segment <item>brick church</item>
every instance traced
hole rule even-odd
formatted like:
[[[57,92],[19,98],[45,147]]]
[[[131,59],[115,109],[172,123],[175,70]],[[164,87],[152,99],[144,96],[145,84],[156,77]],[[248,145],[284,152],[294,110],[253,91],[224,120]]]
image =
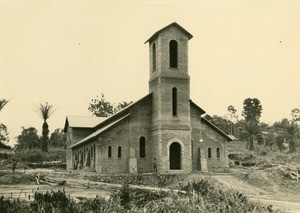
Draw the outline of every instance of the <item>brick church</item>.
[[[67,170],[75,170],[88,169],[102,174],[115,173],[141,173],[145,172],[172,173],[186,173],[194,171],[208,171],[218,168],[224,168],[228,167],[226,143],[232,139],[217,127],[204,118],[205,111],[190,99],[190,77],[188,71],[188,42],[193,36],[177,23],[172,23],[152,35],[145,43],[149,43],[150,63],[149,94],[109,117],[93,117],[67,116],[64,129],[67,134]]]

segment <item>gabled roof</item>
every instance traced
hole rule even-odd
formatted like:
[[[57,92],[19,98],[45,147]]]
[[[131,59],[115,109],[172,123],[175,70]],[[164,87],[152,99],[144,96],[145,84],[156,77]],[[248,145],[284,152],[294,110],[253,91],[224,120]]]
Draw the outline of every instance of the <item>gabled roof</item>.
[[[66,132],[68,127],[68,126],[74,128],[92,128],[106,119],[107,119],[107,117],[103,117],[87,116],[67,116],[66,121],[65,120],[64,132]]]
[[[191,106],[195,107],[196,109],[200,111],[201,114],[205,114],[206,112],[199,106],[191,100],[190,101]]]
[[[152,35],[145,43],[150,42],[157,36],[158,36],[158,34],[172,26],[175,26],[185,33],[188,37],[189,40],[194,36],[191,34],[186,30],[178,24],[175,22],[172,23],[161,29]]]
[[[206,118],[202,117],[201,116],[201,121],[203,121],[205,123],[220,134],[225,137],[228,141],[232,141],[232,138],[216,126],[208,120]]]
[[[124,116],[117,120],[114,120],[116,121],[110,123],[110,124],[103,127],[99,129],[93,133],[86,137],[81,140],[75,144],[69,147],[72,148],[76,147],[95,138],[101,133],[117,124],[122,121],[130,115],[131,114],[128,114]]]
[[[149,93],[149,94],[145,96],[137,101],[129,105],[118,112],[108,117],[98,117],[104,119],[93,126],[89,128],[95,128],[95,132],[89,135],[88,136],[77,143],[71,146],[70,148],[80,145],[96,137],[101,133],[119,122],[130,115],[129,114],[130,109],[139,103],[147,99],[152,97],[152,93]],[[95,118],[93,117],[88,117],[91,118]]]
[[[101,127],[106,125],[118,118],[124,115],[129,113],[130,109],[139,103],[151,97],[152,97],[152,93],[149,93],[149,94],[138,100],[132,103],[118,112],[108,117],[100,123],[97,124],[94,128],[98,129],[101,128]]]

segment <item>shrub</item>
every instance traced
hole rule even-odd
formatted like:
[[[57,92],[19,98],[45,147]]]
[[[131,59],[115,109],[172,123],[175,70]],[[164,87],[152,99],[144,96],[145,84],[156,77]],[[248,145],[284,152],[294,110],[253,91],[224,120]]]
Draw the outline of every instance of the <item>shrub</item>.
[[[52,191],[50,192],[47,191],[46,193],[35,192],[34,196],[34,200],[30,205],[31,208],[33,212],[53,212],[62,213],[77,212],[79,211],[77,206],[74,200],[70,198],[70,196],[66,194],[64,190],[62,191],[58,190],[57,192]]]
[[[0,198],[0,212],[7,213],[25,213],[30,212],[29,210],[29,206],[25,204],[21,203],[19,199],[14,199],[9,197],[9,198],[2,196]]]

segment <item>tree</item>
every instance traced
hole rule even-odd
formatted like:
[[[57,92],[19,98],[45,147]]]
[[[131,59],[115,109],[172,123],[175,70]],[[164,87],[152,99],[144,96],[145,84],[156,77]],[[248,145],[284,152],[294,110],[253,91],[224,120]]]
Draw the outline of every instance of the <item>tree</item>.
[[[298,124],[294,121],[291,121],[284,126],[284,131],[283,133],[289,145],[289,152],[292,153],[296,151],[296,146],[297,136],[299,132],[299,128]]]
[[[9,138],[6,125],[5,125],[2,123],[0,123],[0,143],[4,144],[9,142]]]
[[[219,128],[224,132],[228,134],[228,130],[229,122],[228,120],[220,116],[215,115],[211,116],[207,114],[206,113],[205,118],[208,120]]]
[[[237,110],[233,107],[235,106],[230,105],[229,107],[228,105],[227,111],[228,113],[228,117],[227,115],[229,122],[230,120],[230,127],[229,134],[233,135],[233,124],[235,124],[238,120],[238,115],[236,114]]]
[[[97,97],[96,99],[92,99],[90,104],[89,105],[88,110],[94,115],[100,117],[107,117],[119,111],[127,106],[133,102],[127,102],[123,101],[122,103],[117,104],[117,106],[115,106],[109,102],[105,100],[104,94],[102,92],[100,100],[97,95]]]
[[[248,120],[250,121],[245,121],[244,124],[242,135],[243,133],[247,139],[246,149],[247,147],[250,150],[254,150],[255,146],[254,147],[254,142],[256,139],[256,138],[260,133],[260,129],[258,123],[254,120]]]
[[[300,110],[297,108],[296,108],[292,110],[291,113],[292,117],[292,121],[296,121],[294,122],[300,121]]]
[[[38,148],[40,147],[40,139],[38,135],[37,134],[37,129],[33,127],[26,128],[22,127],[22,131],[20,135],[18,136],[17,137],[17,143],[16,148],[17,150],[21,150],[26,149],[26,150]]]
[[[8,102],[8,100],[4,99],[0,99],[0,112]]]
[[[119,102],[115,108],[114,106],[114,113],[115,113],[126,107],[132,103],[134,103],[132,101],[128,102],[124,101],[120,103]]]
[[[53,105],[48,104],[48,102],[47,101],[44,105],[40,103],[41,104],[37,107],[37,112],[41,117],[44,121],[42,127],[42,151],[47,152],[48,152],[48,142],[49,126],[47,122],[47,121],[53,113],[55,111]]]
[[[63,130],[64,129],[58,128],[54,130],[50,137],[50,141],[49,145],[55,147],[64,147],[65,145],[66,139],[66,135]]]
[[[9,138],[7,128],[5,124],[1,123],[0,124],[0,143],[4,144],[6,141],[6,144],[9,140]],[[4,99],[0,99],[0,112],[8,102],[8,100]]]
[[[284,143],[288,143],[289,148],[289,152],[293,153],[294,152],[296,151],[296,146],[297,138],[299,135],[299,127],[298,123],[294,120],[289,121],[289,120],[285,118],[280,121],[281,122],[276,122],[273,124],[273,128],[274,128],[278,134],[276,137],[276,141],[277,145],[280,150],[283,150],[284,146],[283,148]]]
[[[243,105],[243,110],[242,114],[244,117],[246,121],[254,120],[255,121],[258,123],[259,123],[259,119],[261,116],[262,110],[262,106],[260,102],[257,98],[248,98],[244,100]]]

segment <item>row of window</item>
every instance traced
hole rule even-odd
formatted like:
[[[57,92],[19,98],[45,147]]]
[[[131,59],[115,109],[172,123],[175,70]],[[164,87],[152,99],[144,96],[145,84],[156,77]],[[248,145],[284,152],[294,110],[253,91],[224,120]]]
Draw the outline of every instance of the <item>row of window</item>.
[[[178,45],[177,41],[173,40],[172,39],[169,43],[169,64],[170,68],[178,68]],[[152,68],[155,72],[156,66],[156,45],[157,44],[153,43],[152,48]]]
[[[210,148],[208,148],[208,159],[211,159],[212,157],[212,149]],[[219,160],[220,156],[220,148],[218,148],[220,147],[216,148],[216,156]]]
[[[141,136],[143,137],[140,137],[139,144],[139,157],[141,158],[145,158],[146,156],[146,141],[145,137]],[[120,146],[118,146],[117,151],[118,149],[117,154],[118,158],[121,158],[122,156],[122,147]],[[112,156],[112,146],[108,146],[108,158],[111,158]]]
[[[121,158],[122,156],[122,147],[120,146],[118,146],[118,153],[117,154],[118,158]],[[108,146],[108,157],[111,158],[112,156],[112,146]]]

